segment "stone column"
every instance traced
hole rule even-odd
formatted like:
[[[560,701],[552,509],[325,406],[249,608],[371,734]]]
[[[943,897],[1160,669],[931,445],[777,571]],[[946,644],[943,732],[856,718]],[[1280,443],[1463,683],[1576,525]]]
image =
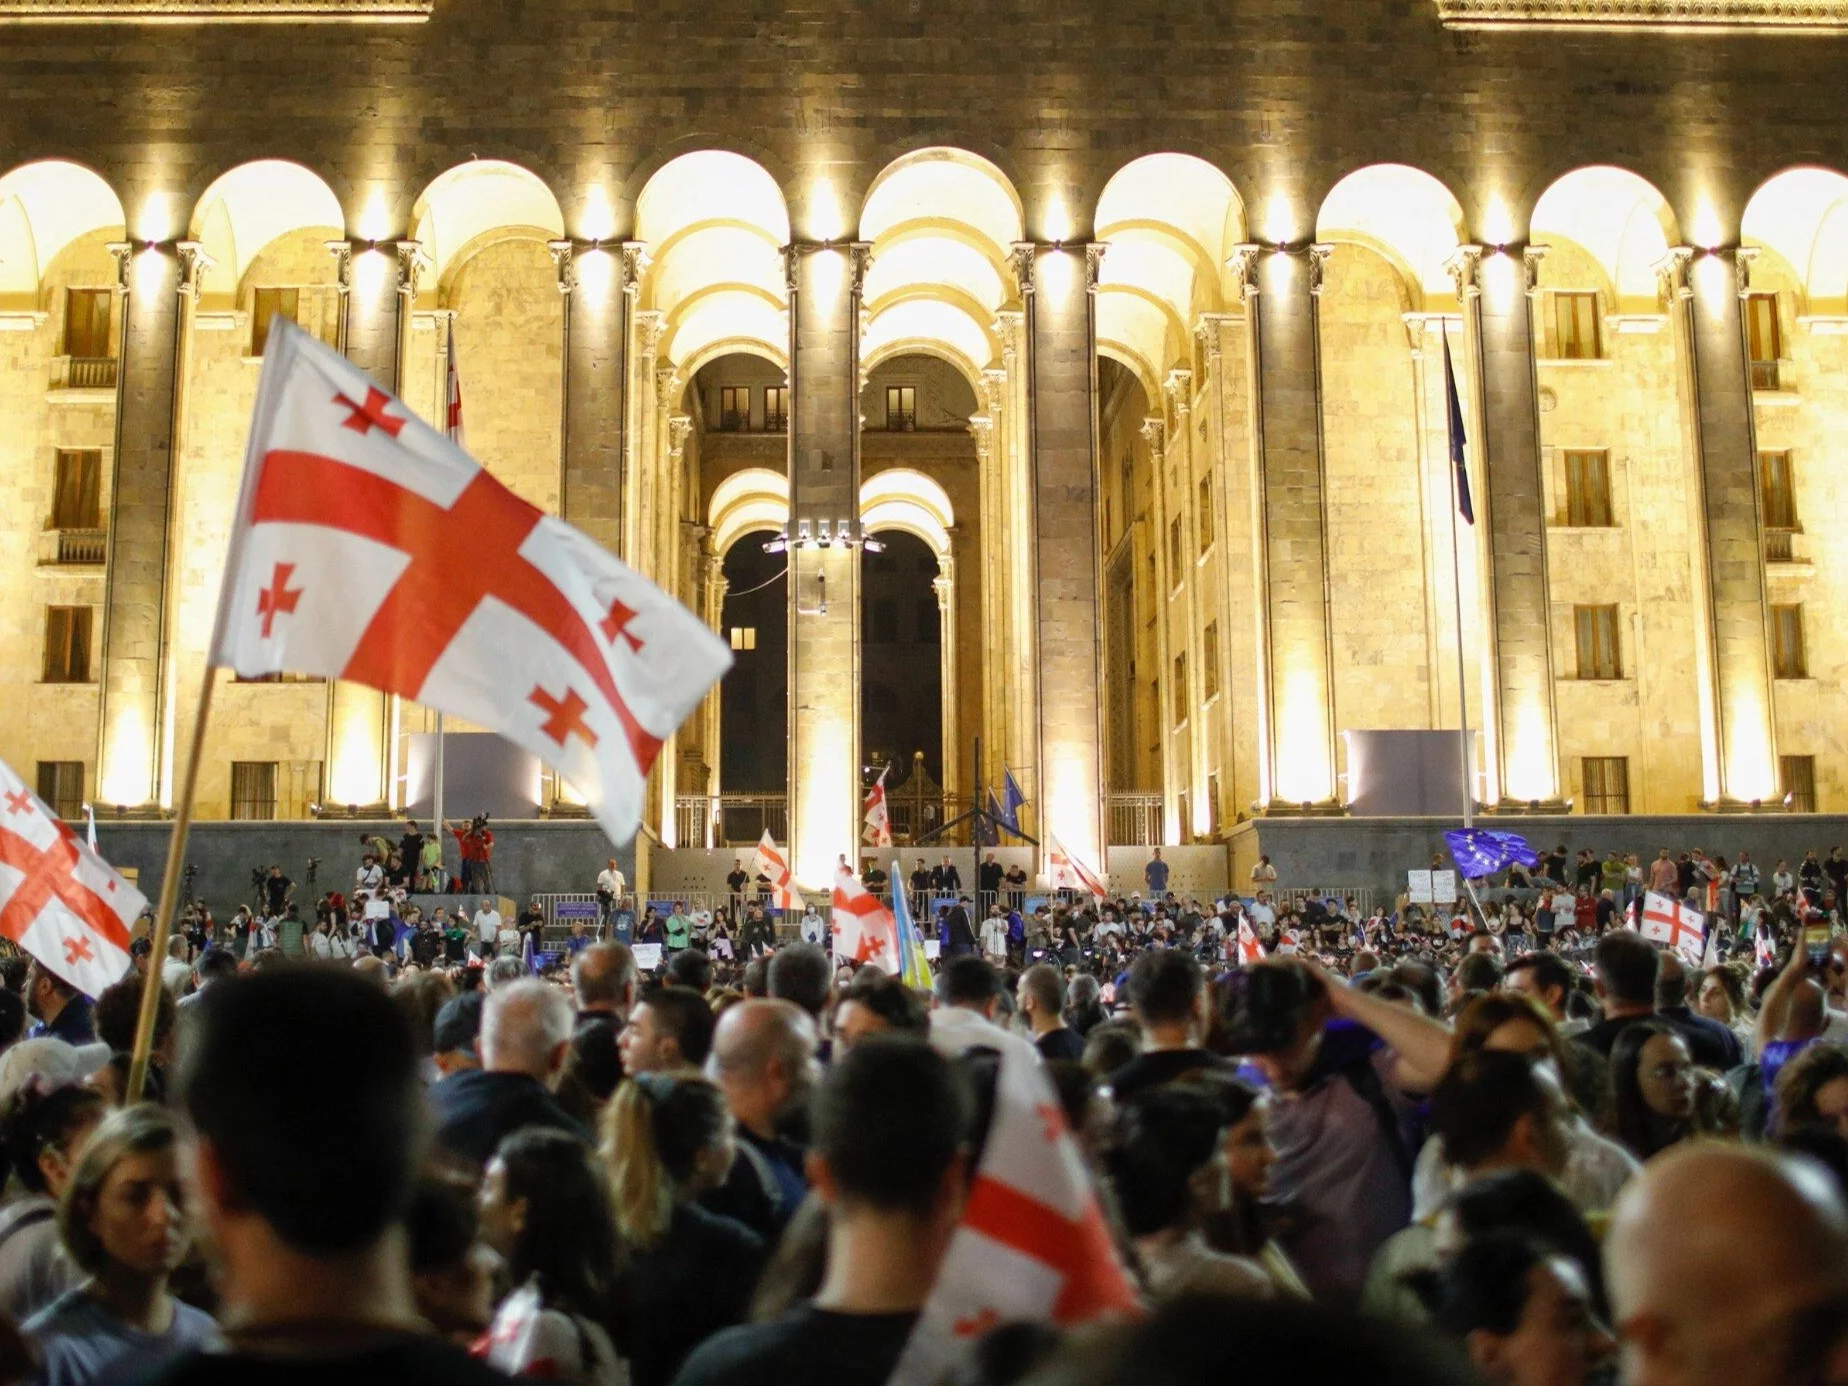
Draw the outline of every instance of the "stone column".
[[[1540,248],[1513,254],[1464,245],[1450,263],[1464,315],[1465,359],[1455,366],[1474,386],[1475,411],[1470,440],[1483,483],[1472,497],[1477,531],[1486,538],[1485,628],[1487,671],[1480,722],[1485,732],[1485,801],[1508,808],[1564,808],[1560,795],[1544,493],[1531,303]]]
[[[118,264],[120,323],[114,454],[103,601],[96,651],[99,692],[97,792],[100,801],[153,814],[170,803],[172,675],[168,653],[175,482],[188,336],[199,278],[206,261],[195,242],[177,242],[140,247],[120,242],[109,247]]]
[[[1336,807],[1332,665],[1321,416],[1317,298],[1326,246],[1269,250],[1248,244],[1236,248],[1232,264],[1243,280],[1250,355],[1257,569],[1260,700],[1260,809],[1265,812],[1291,813]]]
[[[564,353],[560,503],[562,517],[612,552],[621,552],[628,327],[639,251],[627,245],[612,248],[563,240],[549,243],[559,267],[559,289],[564,298],[563,349]]]
[[[654,396],[658,343],[665,324],[665,316],[657,310],[632,310],[628,357],[634,367],[626,373],[625,420],[622,455],[622,496],[620,506],[622,544],[620,555],[629,566],[645,574],[650,572],[648,550],[649,499],[653,491],[647,481],[654,450]]]
[[[1026,270],[1026,357],[1029,500],[1034,542],[1033,626],[1039,714],[1037,772],[1042,854],[1054,834],[1069,851],[1100,871],[1105,863],[1102,806],[1104,770],[1095,304],[1097,268],[1104,246],[1032,246]]]
[[[977,715],[970,718],[969,732],[982,737],[981,777],[984,783],[998,782],[1006,740],[1007,692],[1005,684],[1007,576],[1002,537],[1007,523],[1000,457],[1003,449],[1001,411],[1002,371],[985,371],[982,383],[983,411],[971,416],[970,424],[977,456],[978,502],[983,542],[972,557],[979,566],[981,614],[979,660],[981,702]],[[959,761],[969,754],[965,746],[957,751]]]
[[[937,556],[939,572],[932,584],[939,611],[942,790],[946,797],[960,793],[963,754],[959,723],[956,578],[953,555],[948,551]]]
[[[1145,416],[1138,431],[1148,450],[1152,481],[1151,539],[1155,561],[1156,591],[1151,594],[1155,613],[1156,673],[1161,696],[1157,698],[1155,711],[1161,754],[1162,823],[1161,842],[1171,845],[1180,842],[1179,794],[1184,785],[1184,774],[1177,758],[1172,680],[1173,658],[1170,618],[1170,596],[1178,577],[1170,572],[1167,528],[1171,520],[1166,488],[1165,419],[1159,416]],[[1133,503],[1126,498],[1126,505],[1133,517]]]
[[[396,393],[420,278],[430,264],[417,242],[407,240],[376,249],[339,240],[328,244],[338,261],[342,308],[341,345],[345,355],[388,391]],[[388,801],[392,741],[391,697],[381,692],[341,680],[329,684],[324,779],[330,803],[384,811]]]
[[[1204,769],[1210,737],[1202,719],[1205,653],[1200,615],[1201,606],[1196,561],[1199,551],[1199,517],[1195,512],[1195,466],[1190,422],[1193,371],[1177,367],[1164,378],[1163,387],[1172,417],[1166,436],[1165,464],[1178,463],[1181,479],[1178,492],[1170,488],[1167,510],[1169,524],[1175,516],[1192,517],[1191,528],[1183,519],[1184,537],[1181,572],[1170,576],[1170,592],[1177,581],[1183,587],[1181,613],[1187,633],[1181,647],[1188,652],[1188,735],[1177,742],[1178,790],[1187,791],[1191,821],[1180,821],[1177,842],[1194,842],[1198,823],[1208,818],[1199,807],[1208,787]]]
[[[1741,250],[1701,252],[1678,246],[1659,266],[1683,366],[1683,397],[1692,454],[1691,525],[1699,701],[1702,729],[1704,807],[1753,806],[1776,797],[1778,784],[1754,410],[1740,301],[1749,290],[1751,251]]]
[[[1039,684],[1035,633],[1037,594],[1031,469],[1027,314],[1023,306],[999,310],[994,327],[1002,344],[1002,368],[985,373],[990,416],[996,419],[994,442],[996,510],[984,513],[984,544],[1001,608],[993,636],[998,648],[994,683],[998,709],[996,734],[985,741],[986,783],[1000,785],[1004,768],[1011,768],[1028,801],[1021,821],[1024,829],[1037,838],[1042,821],[1039,757]],[[1028,301],[1033,246],[1015,246],[1011,264],[1020,303]]]
[[[793,406],[788,437],[790,490],[789,815],[794,874],[811,889],[830,882],[838,853],[857,859],[859,813],[859,592],[860,306],[869,247],[859,245],[792,244],[786,252],[790,330],[789,379]]]

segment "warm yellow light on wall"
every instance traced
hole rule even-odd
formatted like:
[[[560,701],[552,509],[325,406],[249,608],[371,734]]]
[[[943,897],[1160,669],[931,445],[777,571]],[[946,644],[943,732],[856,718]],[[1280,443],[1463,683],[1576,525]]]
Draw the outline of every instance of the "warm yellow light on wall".
[[[329,798],[335,804],[369,804],[377,799],[379,792],[380,767],[379,726],[368,714],[373,711],[369,699],[363,693],[354,702],[363,702],[364,706],[349,709],[353,714],[339,719],[334,730],[334,757],[328,781]]]
[[[615,233],[615,215],[608,193],[601,184],[590,186],[585,197],[581,228],[583,238],[599,242],[611,239]]]
[[[161,242],[172,238],[176,232],[172,200],[166,192],[157,191],[149,194],[145,200],[135,226],[135,236],[145,242]]]
[[[1689,221],[1689,233],[1695,245],[1705,249],[1713,249],[1724,243],[1726,236],[1723,223],[1717,207],[1709,195],[1703,193],[1698,196],[1693,213]]]
[[[811,186],[808,207],[808,217],[814,239],[828,242],[840,240],[847,236],[848,226],[840,197],[831,180],[818,176]]]
[[[1308,666],[1278,671],[1276,798],[1288,803],[1322,803],[1333,797],[1333,768],[1326,721],[1326,688],[1317,670]]]
[[[1076,286],[1076,278],[1080,272],[1076,253],[1063,249],[1054,249],[1041,252],[1041,283],[1045,292],[1061,302],[1065,301]]]
[[[109,724],[105,732],[102,774],[100,778],[100,796],[104,804],[138,806],[148,803],[153,798],[153,787],[150,781],[153,749],[149,740],[150,727],[136,714],[138,709],[117,704],[112,706]]]
[[[1074,224],[1070,207],[1063,192],[1057,189],[1048,191],[1041,218],[1045,239],[1055,243],[1063,243],[1074,235]]]
[[[154,294],[162,289],[167,274],[168,256],[157,246],[150,245],[144,248],[135,256],[133,270],[133,289],[139,295],[146,296]]]
[[[1507,779],[1504,792],[1511,799],[1518,801],[1547,801],[1558,797],[1557,775],[1553,754],[1551,726],[1545,709],[1537,700],[1529,699],[1520,702],[1508,710],[1507,723],[1510,740],[1506,755]]]
[[[384,240],[393,234],[389,208],[384,190],[376,185],[368,193],[362,210],[356,222],[356,234],[362,240],[375,242]]]
[[[391,263],[385,251],[376,249],[361,251],[354,257],[351,272],[353,290],[363,302],[375,303],[386,284],[391,270]]]
[[[1480,230],[1483,240],[1490,245],[1501,246],[1513,243],[1517,238],[1517,228],[1513,210],[1500,192],[1490,192],[1484,200],[1481,213]]]
[[[607,299],[613,282],[615,271],[613,258],[609,252],[599,247],[580,251],[574,257],[573,265],[584,303],[588,307],[603,304]]]
[[[1304,219],[1295,201],[1284,194],[1273,194],[1266,202],[1262,225],[1265,239],[1273,245],[1291,244],[1304,236]]]
[[[1525,291],[1522,269],[1515,257],[1505,252],[1491,252],[1484,255],[1480,265],[1479,280],[1485,304],[1502,307],[1514,303],[1517,296]]]
[[[1728,699],[1734,713],[1734,723],[1727,729],[1725,791],[1728,797],[1745,802],[1769,800],[1777,796],[1778,774],[1773,752],[1769,712],[1759,689],[1748,680],[1738,680],[1742,686],[1733,689]]]

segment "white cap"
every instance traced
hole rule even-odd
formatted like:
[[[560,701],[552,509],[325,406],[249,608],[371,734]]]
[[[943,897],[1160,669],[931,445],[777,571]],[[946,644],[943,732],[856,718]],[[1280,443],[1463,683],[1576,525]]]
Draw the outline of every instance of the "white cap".
[[[33,1076],[41,1076],[46,1086],[56,1088],[79,1082],[105,1067],[112,1056],[108,1044],[94,1043],[78,1047],[51,1036],[17,1042],[0,1056],[0,1107],[5,1107]]]

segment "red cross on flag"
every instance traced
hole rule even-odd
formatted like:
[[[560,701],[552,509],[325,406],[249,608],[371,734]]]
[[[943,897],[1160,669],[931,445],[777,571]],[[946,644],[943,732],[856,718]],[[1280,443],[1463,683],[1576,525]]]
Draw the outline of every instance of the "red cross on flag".
[[[1280,933],[1277,952],[1287,956],[1296,954],[1299,950],[1299,938],[1294,930],[1286,929]]]
[[[881,774],[865,799],[863,821],[863,841],[875,847],[888,847],[892,845],[892,839],[885,787],[885,781],[889,766]]]
[[[1096,899],[1105,899],[1108,893],[1102,879],[1091,871],[1054,836],[1048,834],[1049,856],[1048,878],[1049,888],[1056,890],[1086,890]]]
[[[1701,966],[1704,942],[1704,916],[1682,905],[1670,896],[1651,892],[1645,895],[1641,932],[1644,938],[1673,947],[1694,967]]]
[[[697,617],[580,532],[524,501],[346,360],[290,324],[280,322],[269,338],[214,636],[212,662],[248,676],[287,671],[348,679],[484,725],[553,766],[576,788],[611,839],[625,843],[639,827],[647,774],[663,744],[731,664],[730,650]]]
[[[832,921],[833,952],[837,959],[871,963],[894,975],[900,970],[896,920],[891,912],[866,890],[856,876],[844,869],[837,872],[832,894]]]
[[[93,999],[130,970],[130,932],[147,904],[145,898],[49,810],[8,766],[0,762],[0,931],[48,970]]]
[[[785,856],[776,845],[767,828],[754,854],[751,865],[753,873],[766,876],[772,884],[772,896],[776,908],[785,911],[803,910],[806,902],[794,886],[792,873]]]
[[[1090,1178],[1049,1080],[1031,1056],[1007,1051],[1000,1060],[992,1123],[960,1222],[917,1325],[890,1380],[890,1386],[922,1386],[947,1378],[965,1347],[988,1328],[1002,1322],[1031,1321],[1066,1327],[1139,1312],[1139,1301],[1115,1247]]]
[[[1261,943],[1248,919],[1240,919],[1237,935],[1237,961],[1242,965],[1251,965],[1262,961],[1265,955]]]

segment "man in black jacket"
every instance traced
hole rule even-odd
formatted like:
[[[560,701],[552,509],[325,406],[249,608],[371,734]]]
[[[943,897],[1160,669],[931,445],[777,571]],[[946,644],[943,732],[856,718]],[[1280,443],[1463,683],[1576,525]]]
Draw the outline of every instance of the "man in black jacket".
[[[562,1130],[591,1142],[590,1133],[563,1109],[553,1095],[562,1076],[572,1037],[574,1014],[564,991],[536,979],[521,979],[490,992],[483,1009],[479,1048],[482,1068],[445,1077],[430,1090],[438,1121],[437,1144],[461,1157],[484,1164],[504,1137],[529,1125]]]
[[[980,950],[970,921],[966,899],[959,899],[957,904],[947,907],[945,917],[947,937],[947,951],[950,956],[975,955]]]

